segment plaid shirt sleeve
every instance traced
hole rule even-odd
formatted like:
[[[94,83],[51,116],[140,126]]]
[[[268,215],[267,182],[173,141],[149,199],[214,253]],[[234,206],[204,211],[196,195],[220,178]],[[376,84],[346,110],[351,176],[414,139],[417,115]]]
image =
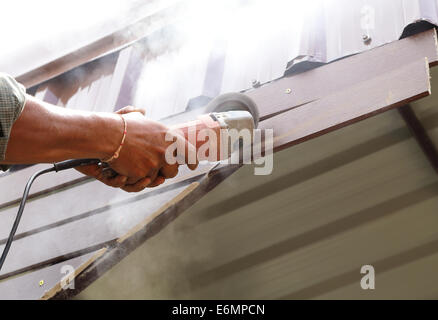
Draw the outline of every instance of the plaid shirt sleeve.
[[[0,72],[0,161],[4,160],[7,146],[12,126],[15,121],[20,115],[25,103],[25,95],[26,91],[23,85],[20,84],[10,76]],[[0,165],[0,170],[8,170],[7,166]]]

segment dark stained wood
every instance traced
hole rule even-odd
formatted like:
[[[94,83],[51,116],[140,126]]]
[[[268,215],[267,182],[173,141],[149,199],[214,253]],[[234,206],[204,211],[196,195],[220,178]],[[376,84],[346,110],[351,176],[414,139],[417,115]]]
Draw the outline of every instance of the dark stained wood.
[[[413,135],[434,169],[437,174],[438,172],[438,152],[436,147],[422,124],[418,119],[415,113],[410,105],[406,105],[398,109],[399,112]]]
[[[45,231],[97,214],[103,213],[119,203],[128,203],[138,201],[138,196],[152,198],[164,192],[168,192],[183,185],[187,182],[194,181],[209,171],[215,164],[203,164],[195,171],[191,171],[185,166],[180,167],[180,172],[178,176],[167,181],[159,187],[145,190],[139,194],[127,193],[118,189],[108,187],[95,180],[85,177],[50,188],[42,190],[32,194],[27,204],[25,213],[21,222],[15,239],[21,239],[31,235]],[[16,214],[17,209],[17,205],[20,199],[4,203],[0,208],[0,212],[2,221],[0,225],[0,245],[4,244],[4,242],[9,233],[12,222]],[[48,174],[47,176],[55,178],[57,174]],[[74,199],[72,199],[72,192],[74,192]],[[75,199],[81,199],[81,201],[75,201]],[[39,197],[45,197],[40,200]]]
[[[424,58],[417,61],[391,71],[355,85],[347,87],[322,99],[292,110],[261,122],[260,127],[264,129],[274,129],[274,150],[279,150],[297,144],[326,133],[396,107],[400,107],[412,101],[430,95],[430,88],[429,69],[427,60]]]
[[[157,233],[186,209],[239,168],[239,166],[218,168],[202,178],[189,181],[189,185],[153,197],[156,204],[143,195],[127,200],[131,208],[134,203],[140,206],[133,214],[129,226],[124,228],[125,236],[115,231],[106,223],[109,219],[123,219],[123,204],[114,203],[108,208],[96,205],[93,210],[76,212],[70,216],[61,217],[46,228],[47,221],[40,225],[26,224],[12,248],[11,252],[15,252],[6,263],[3,277],[31,270],[42,261],[62,261],[62,257],[71,257],[72,252],[78,252],[85,247],[96,249],[104,243],[113,243],[118,238],[117,244],[89,265],[80,267],[76,280],[77,290],[66,292],[55,290],[47,297],[62,298],[70,297],[79,292],[146,240]],[[381,64],[368,64],[366,68],[362,66],[353,72],[351,68],[358,65],[359,55],[345,59],[336,69],[332,63],[331,75],[347,73],[351,81],[344,83],[342,79],[333,84],[327,84],[322,89],[315,86],[304,92],[307,98],[315,101],[273,117],[260,123],[262,129],[274,128],[276,151],[373,115],[401,105],[430,94],[428,67],[425,59],[414,59],[404,65],[395,64],[382,70]],[[280,109],[273,111],[271,102],[276,100],[276,90],[269,92],[268,85],[256,90],[262,90],[263,99],[257,100],[260,108],[266,112],[275,112],[287,110],[296,105],[297,99],[293,94],[284,94],[285,100]],[[422,57],[423,44],[436,51],[436,33],[430,34],[419,39],[417,49]],[[394,46],[388,45],[381,50],[379,59],[386,61],[392,59]],[[318,84],[321,74],[313,71],[306,73],[308,78],[301,78],[303,82]],[[411,42],[399,42],[397,49],[411,52],[413,46]],[[42,252],[35,253],[35,243],[45,248]],[[273,82],[272,87],[279,86],[278,82]],[[433,46],[429,46],[432,35],[433,39]],[[66,204],[60,197],[58,203]],[[44,208],[39,208],[38,212],[44,213]],[[253,95],[255,91],[250,91],[248,95]],[[347,62],[353,58],[355,63]],[[360,73],[353,77],[352,73]],[[325,82],[329,75],[327,71]],[[315,88],[321,89],[315,93]]]
[[[298,143],[385,111],[402,105],[430,94],[429,69],[429,64],[426,58],[421,58],[401,67],[397,67],[382,74],[374,69],[374,75],[365,81],[352,84],[330,94],[321,99],[261,122],[261,129],[274,129],[274,147],[276,151]],[[143,221],[122,238],[117,246],[109,250],[76,278],[77,287],[76,291],[58,292],[53,298],[68,298],[78,293],[100,276],[147,239],[157,233],[186,209],[236,170],[235,166],[216,169],[200,181],[198,186],[182,199],[175,199],[170,202],[170,206],[164,210],[158,210],[153,219]],[[267,106],[267,101],[260,107]],[[380,58],[385,60],[385,55]]]
[[[436,65],[438,61],[437,36],[436,30],[432,29],[423,33],[373,49],[309,71],[290,77],[286,77],[253,90],[246,92],[259,106],[261,119],[268,118],[273,114],[293,108],[298,105],[320,99],[358,83],[372,79],[378,74],[385,74],[421,58],[427,57],[431,66]],[[286,94],[287,89],[292,91]]]
[[[143,221],[118,240],[118,245],[104,253],[104,254],[75,278],[75,290],[61,291],[52,296],[44,298],[55,299],[64,299],[72,297],[79,293],[100,276],[111,268],[127,255],[149,238],[153,236],[159,232],[198,200],[214,188],[238,169],[240,165],[221,167],[213,170],[196,184],[192,184],[190,189],[178,199],[174,199],[164,205],[161,209],[157,211],[152,220],[147,220]]]

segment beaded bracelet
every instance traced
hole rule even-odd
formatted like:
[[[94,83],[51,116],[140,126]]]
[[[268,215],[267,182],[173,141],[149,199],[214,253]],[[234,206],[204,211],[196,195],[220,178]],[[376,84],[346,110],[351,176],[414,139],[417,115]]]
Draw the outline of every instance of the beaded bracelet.
[[[124,125],[124,127],[123,136],[120,144],[118,148],[112,157],[108,158],[110,159],[101,160],[102,162],[109,163],[118,158],[121,150],[122,148],[123,147],[127,132],[127,123],[123,116],[121,114],[120,116],[123,121]]]

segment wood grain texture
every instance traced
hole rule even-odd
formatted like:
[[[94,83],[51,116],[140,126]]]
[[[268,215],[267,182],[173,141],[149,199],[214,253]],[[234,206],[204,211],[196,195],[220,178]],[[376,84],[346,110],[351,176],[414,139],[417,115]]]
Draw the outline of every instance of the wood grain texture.
[[[261,122],[260,127],[264,129],[274,129],[274,149],[279,150],[297,144],[315,137],[393,108],[401,106],[430,94],[430,79],[428,61],[424,58],[417,61],[383,74],[377,76],[369,80],[347,87],[324,98]]]
[[[357,287],[360,279],[359,262],[373,263],[386,254],[394,255],[428,242],[437,226],[435,210],[437,203],[437,178],[422,154],[398,113],[394,110],[351,125],[275,154],[273,176],[253,177],[252,167],[244,167],[210,193],[154,238],[146,242],[83,292],[78,299],[225,299],[238,298],[275,299],[345,271],[356,269],[356,281],[351,285]],[[428,116],[427,130],[438,128],[438,119],[435,107],[435,117]],[[370,229],[361,230],[369,224],[375,225],[384,224],[371,235],[365,236]],[[378,292],[383,290],[380,271],[376,268]],[[397,224],[391,219],[399,214],[405,217]],[[202,274],[205,286],[194,285]],[[423,275],[411,274],[411,282]],[[210,213],[215,213],[207,220],[201,218]],[[350,233],[347,240],[343,236],[346,232]],[[364,256],[356,260],[362,251]],[[405,222],[405,228],[398,227]]]
[[[127,232],[139,222],[152,214],[166,202],[185,190],[188,182],[184,182],[176,187],[156,193],[152,199],[147,193],[134,196],[129,199],[123,199],[119,201],[115,198],[105,206],[94,210],[82,212],[80,216],[70,219],[59,220],[51,226],[44,223],[42,227],[22,233],[18,233],[1,272],[0,277],[3,278],[32,269],[43,261],[50,261],[55,260],[59,257],[69,256],[71,252],[77,252],[85,248],[97,246],[101,244],[110,242]],[[46,202],[42,201],[48,208],[53,205],[56,209],[53,213],[56,220],[56,212],[68,212],[66,204],[60,203],[64,208],[56,207],[56,203],[50,202],[50,198],[46,198]],[[71,202],[72,198],[70,197],[70,204],[74,208],[75,203]],[[41,214],[47,213],[47,210],[41,210]],[[23,222],[27,219],[25,215]],[[0,250],[5,246],[1,245]]]
[[[376,70],[370,79],[349,86],[331,94],[324,98],[309,104],[264,121],[260,124],[262,129],[274,128],[275,132],[274,149],[278,150],[369,117],[420,98],[430,94],[429,65],[427,58],[421,58],[403,67],[394,69],[382,74]],[[135,233],[128,237],[118,246],[111,250],[96,262],[96,266],[86,271],[78,277],[78,282],[82,284],[77,291],[70,294],[62,293],[54,298],[66,298],[79,292],[97,278],[96,269],[98,265],[100,271],[109,269],[116,263],[149,237],[150,237],[148,223],[136,229]],[[174,217],[181,213],[184,209],[207,193],[199,191],[192,193],[193,199],[189,197],[185,198],[185,202],[191,199],[192,203],[181,202],[169,208],[169,212],[158,216],[155,220],[166,219],[167,215]],[[216,182],[210,181],[204,181],[201,185],[217,185],[222,179]],[[159,223],[159,227],[154,228],[155,233],[160,231],[164,226]],[[204,188],[197,188],[198,191]]]
[[[182,199],[171,200],[179,193],[160,194],[154,197],[156,210],[145,212],[143,205],[150,204],[150,199],[141,199],[135,208],[132,221],[121,230],[111,230],[114,223],[107,223],[109,219],[124,219],[120,207],[111,208],[108,215],[86,215],[83,219],[68,221],[51,229],[49,242],[44,231],[25,236],[14,243],[12,250],[18,253],[5,267],[4,272],[10,274],[17,270],[25,270],[26,266],[32,266],[42,260],[49,260],[82,248],[113,240],[132,228],[117,245],[95,261],[77,276],[78,287],[75,291],[63,292],[55,291],[54,298],[64,298],[72,296],[81,290],[146,240],[160,231],[187,208],[234,172],[237,168],[232,167],[219,169],[199,181],[199,185],[183,192]],[[430,93],[428,67],[425,58],[417,61],[382,72],[382,70],[365,68],[355,72],[366,74],[365,80],[356,78],[356,82],[349,82],[347,86],[332,88],[333,92],[327,93],[318,100],[262,122],[261,127],[265,129],[275,128],[275,149],[278,150],[317,136],[427,95]],[[33,243],[38,243],[48,249],[35,255],[30,252]],[[52,239],[76,239],[63,244]],[[262,105],[266,107],[272,96],[267,95]],[[82,237],[78,240],[77,230],[81,230]],[[99,237],[90,236],[97,231]],[[348,75],[355,73],[350,68]],[[357,57],[351,57],[344,60],[357,59]],[[134,207],[130,201],[130,210]],[[288,100],[289,105],[294,103]]]
[[[336,92],[376,77],[376,74],[384,74],[395,70],[420,59],[427,57],[431,66],[438,64],[437,31],[433,29],[423,33],[370,50],[354,56],[349,57],[291,77],[286,77],[265,85],[260,88],[245,93],[256,102],[260,109],[260,115],[262,119],[304,103],[324,98]],[[286,94],[285,89],[291,89],[291,94]]]
[[[102,249],[93,254],[84,262],[80,264],[77,268],[76,267],[72,276],[69,280],[72,281],[82,272],[104,254],[108,249],[106,248],[102,248]],[[48,291],[41,297],[41,300],[46,300],[50,299],[60,292],[64,291],[62,280],[59,281],[61,282],[59,282]],[[73,288],[70,290],[74,290]]]
[[[221,182],[235,172],[241,166],[227,166],[213,170],[195,184],[193,184],[184,192],[180,194],[178,198],[168,201],[149,218],[147,218],[134,227],[118,240],[117,246],[109,250],[90,267],[76,277],[75,282],[76,287],[75,290],[61,291],[51,298],[54,299],[63,299],[73,297],[106,272],[147,239],[159,233],[162,229],[176,218],[189,207],[207,193],[213,189]]]
[[[26,184],[31,175],[40,170],[48,168],[49,164],[40,164],[25,168],[16,172],[6,172],[0,179],[0,183],[4,186],[15,186],[12,188],[4,188],[0,194],[0,210],[11,205],[16,205],[21,198]],[[76,182],[83,181],[84,176],[75,170],[68,170],[52,175],[44,175],[38,178],[33,185],[31,191],[30,196],[36,195],[40,192],[44,194],[48,193],[61,186],[67,183],[75,186]]]

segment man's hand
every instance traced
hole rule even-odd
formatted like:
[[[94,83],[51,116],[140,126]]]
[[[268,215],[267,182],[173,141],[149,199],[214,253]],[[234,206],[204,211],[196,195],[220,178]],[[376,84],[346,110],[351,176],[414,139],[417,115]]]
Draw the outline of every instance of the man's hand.
[[[86,175],[91,176],[109,186],[120,188],[128,192],[137,192],[149,187],[155,187],[165,182],[166,179],[175,177],[178,173],[178,164],[170,165],[165,162],[165,153],[167,148],[173,141],[165,141],[166,134],[169,130],[167,127],[157,122],[148,120],[144,116],[144,111],[130,107],[126,107],[116,113],[124,115],[127,126],[127,134],[124,145],[120,153],[119,158],[111,162],[110,166],[118,174],[114,176],[109,176],[104,173],[102,168],[96,165],[92,165],[79,168],[77,170]],[[189,143],[185,138],[177,134],[172,134],[176,143],[185,148],[186,162],[187,164],[190,152],[196,153],[194,146]],[[197,167],[197,163],[187,165],[193,170]]]
[[[175,141],[166,141],[166,135],[168,128],[158,122],[148,120],[140,110],[130,107],[120,110],[118,115],[112,113],[96,112],[66,109],[43,102],[26,94],[26,102],[23,110],[12,126],[6,152],[1,164],[17,164],[52,163],[72,159],[107,159],[111,157],[120,145],[123,134],[123,123],[121,115],[127,123],[127,133],[118,158],[111,162],[110,166],[118,174],[107,176],[99,166],[82,167],[78,171],[95,178],[110,186],[119,187],[128,192],[140,191],[147,187],[153,187],[163,183],[165,179],[172,178],[178,173],[178,164],[172,165],[167,164],[165,160],[166,149]],[[174,138],[179,150],[185,150],[185,163],[192,158],[197,158],[188,155],[196,155],[195,147],[189,143],[183,136],[173,133]],[[196,168],[197,163],[187,164],[192,169]]]
[[[123,115],[127,124],[127,135],[122,149],[118,158],[110,163],[111,168],[121,175],[128,177],[127,184],[121,188],[129,192],[137,192],[142,190],[147,187],[154,187],[164,183],[165,179],[174,178],[178,173],[178,163],[171,165],[167,164],[165,157],[166,150],[173,141],[166,141],[165,138],[170,129],[161,123],[146,119],[142,113],[136,112],[125,112]],[[189,154],[196,154],[196,149],[181,135],[173,133],[174,140],[179,146],[178,150],[185,149],[185,163],[187,163],[189,168],[193,170],[197,167],[197,163],[189,164]]]

